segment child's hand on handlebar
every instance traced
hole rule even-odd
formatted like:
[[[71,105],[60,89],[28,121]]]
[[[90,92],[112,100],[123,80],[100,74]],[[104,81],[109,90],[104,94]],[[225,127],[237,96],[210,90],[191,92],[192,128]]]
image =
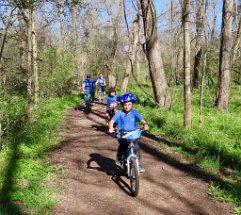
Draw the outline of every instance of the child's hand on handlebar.
[[[109,128],[109,133],[114,133],[115,132],[114,128]]]
[[[149,124],[144,124],[144,127],[143,127],[145,131],[149,130],[150,129],[148,125]]]

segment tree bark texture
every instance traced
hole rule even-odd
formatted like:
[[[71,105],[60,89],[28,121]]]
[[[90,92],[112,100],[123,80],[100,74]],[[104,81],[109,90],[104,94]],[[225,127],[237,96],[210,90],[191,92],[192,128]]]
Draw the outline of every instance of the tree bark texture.
[[[200,71],[202,66],[203,60],[203,52],[202,48],[204,40],[204,14],[205,4],[205,0],[198,0],[197,4],[198,2],[196,17],[196,37],[195,52],[194,63],[193,82],[193,88],[198,88],[199,86],[199,69]]]
[[[183,16],[182,20],[183,22],[184,50],[184,64],[183,62],[184,70],[184,118],[184,127],[186,128],[190,128],[192,123],[191,108],[191,85],[190,66],[190,40],[189,25],[190,19],[189,21],[190,13],[190,0],[183,0]]]
[[[8,30],[9,26],[10,28],[12,18],[13,8],[13,4],[10,4],[10,9],[9,7],[10,12],[9,16],[7,20],[6,26],[4,32],[2,41],[1,45],[0,54],[0,64],[1,65],[2,59],[4,47],[6,41]],[[0,66],[0,68],[2,67]]]
[[[35,23],[35,13],[33,9],[31,10],[32,18],[32,63],[33,73],[34,89],[34,93],[35,105],[38,105],[39,103],[39,75],[38,71],[37,54],[37,42],[36,38]]]
[[[218,77],[218,81],[216,95],[216,100],[215,104],[218,108],[223,109],[224,109],[228,108],[229,102],[230,75],[231,59],[232,37],[232,23],[233,17],[232,19],[233,7],[233,0],[224,0],[223,7],[222,29],[221,36],[220,58],[219,67]]]
[[[75,66],[75,74],[78,85],[79,84],[81,80],[81,71],[80,66],[81,68],[80,58],[80,54],[79,48],[80,50],[79,39],[77,29],[77,21],[78,19],[77,10],[79,6],[78,4],[74,4],[70,9],[71,9],[71,13],[73,29],[72,32],[73,42],[73,46],[72,50],[73,54],[73,59]]]
[[[211,32],[211,39],[213,39],[215,37],[216,29],[217,13],[216,8],[216,3],[217,5],[216,0],[212,0],[213,11],[214,15],[213,16],[213,20]]]
[[[65,32],[64,21],[63,6],[64,3],[63,0],[58,0],[58,10],[60,21],[60,31],[61,43],[63,47],[63,50],[65,50],[66,43]]]
[[[28,65],[28,78],[27,87],[28,105],[28,115],[30,123],[34,122],[33,121],[33,98],[32,81],[32,45],[32,14],[29,8],[28,13],[28,39],[27,37],[28,49],[27,59]]]
[[[136,78],[138,82],[141,80],[141,76],[140,61],[140,50],[137,50],[136,55],[136,62],[135,60],[136,64]]]
[[[118,9],[118,11],[114,21],[114,25],[113,44],[111,53],[108,59],[108,65],[106,66],[107,68],[108,73],[108,77],[109,87],[115,86],[116,84],[116,78],[113,72],[113,68],[114,56],[115,58],[118,43],[118,39],[119,29],[121,15],[123,7],[123,0],[119,0]]]
[[[19,28],[19,32],[20,58],[20,66],[24,77],[26,77],[27,85],[27,89],[28,109],[28,116],[29,122],[33,122],[33,113],[32,82],[32,16],[29,8],[23,6],[24,4],[22,0],[17,0],[16,3],[17,3],[18,11]]]
[[[146,55],[148,60],[148,64],[149,70],[154,92],[155,100],[160,107],[169,107],[171,104],[171,97],[169,88],[167,84],[166,78],[162,62],[160,41],[158,40],[157,29],[157,22],[155,8],[152,0],[140,0],[142,12],[144,29],[145,36],[146,40],[145,47]]]
[[[137,47],[139,39],[139,15],[139,10],[134,21],[133,22],[133,29],[132,44],[130,44],[131,48],[130,50],[131,50],[130,54],[128,55],[128,59],[126,69],[124,76],[124,78],[122,84],[121,90],[121,94],[125,93],[128,85],[129,79],[130,74],[132,69],[133,69],[133,65],[137,52]],[[130,39],[129,41],[131,41]]]
[[[202,72],[201,85],[200,89],[199,104],[199,117],[198,124],[199,122],[199,127],[202,127],[203,121],[203,116],[202,118],[203,114],[202,115],[203,111],[203,96],[204,92],[205,78],[206,62],[206,56],[207,50],[208,49],[204,50],[204,54],[203,59],[204,57],[204,63],[202,65]]]
[[[231,55],[231,66],[235,63],[237,56],[238,48],[240,47],[241,39],[241,19],[240,17],[239,22],[238,29],[236,34],[235,41],[234,41],[232,50]]]

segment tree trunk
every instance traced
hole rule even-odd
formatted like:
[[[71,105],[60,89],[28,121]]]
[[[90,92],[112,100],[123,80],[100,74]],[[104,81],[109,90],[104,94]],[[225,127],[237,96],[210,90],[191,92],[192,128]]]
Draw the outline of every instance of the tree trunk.
[[[171,22],[170,20],[171,24],[171,73],[170,82],[169,82],[171,86],[175,84],[175,77],[174,79],[175,75],[175,53],[176,49],[174,49],[175,45],[176,35],[174,32],[173,25],[174,16],[173,9],[173,0],[171,0],[171,9],[170,16]]]
[[[9,7],[10,12],[9,16],[7,20],[6,26],[5,28],[3,37],[0,51],[0,65],[2,64],[2,59],[4,47],[6,41],[8,30],[9,26],[10,28],[12,18],[13,6],[13,4],[10,4],[10,9]],[[0,68],[2,68],[2,66],[0,66]]]
[[[29,122],[33,122],[33,117],[32,86],[32,19],[31,14],[29,9],[25,7],[23,7],[23,3],[22,0],[17,0],[18,14],[19,26],[19,30],[20,60],[20,67],[23,74],[26,78],[27,84],[27,90],[28,108],[27,113],[28,111],[28,116]]]
[[[179,66],[180,56],[182,52],[181,48],[178,48],[178,32],[176,32],[175,35],[175,51],[176,49],[175,56],[175,64],[174,71],[175,81],[175,85],[179,85],[180,83],[180,77],[179,72],[180,74],[179,69],[180,67]]]
[[[144,29],[146,41],[145,46],[146,55],[148,60],[148,65],[154,92],[155,100],[159,106],[164,107],[170,107],[171,103],[171,99],[169,87],[168,87],[166,79],[162,62],[160,41],[158,40],[157,29],[157,22],[155,8],[153,2],[153,0],[140,0],[142,12]]]
[[[78,41],[77,24],[77,7],[80,5],[75,4],[70,8],[71,12],[73,29],[72,31],[73,43],[72,53],[73,51],[73,59],[75,66],[75,74],[76,80],[80,88],[79,82],[80,84],[81,79],[79,58],[79,52],[80,46],[78,45]]]
[[[235,63],[237,56],[238,49],[240,45],[241,41],[241,19],[240,17],[238,28],[236,35],[235,41],[234,41],[232,50],[231,55],[231,66]]]
[[[193,82],[193,88],[198,88],[199,86],[199,71],[201,67],[202,67],[201,62],[205,62],[203,60],[203,53],[202,46],[204,39],[204,24],[203,19],[204,21],[204,16],[205,0],[198,0],[197,12],[196,17],[196,37],[195,52],[194,63]]]
[[[139,10],[134,21],[133,22],[133,35],[132,44],[130,44],[131,48],[131,52],[128,56],[128,58],[126,70],[124,75],[124,79],[122,83],[121,92],[121,94],[125,93],[128,85],[129,78],[131,71],[133,68],[133,63],[135,59],[137,52],[137,47],[139,39],[139,15],[140,17]]]
[[[34,118],[33,117],[33,102],[32,77],[32,14],[29,8],[28,15],[28,39],[27,37],[28,49],[27,59],[28,65],[28,73],[27,77],[28,77],[27,85],[27,89],[28,105],[28,112],[29,122],[32,123]]]
[[[64,19],[63,8],[63,4],[64,4],[63,0],[58,0],[58,12],[60,20],[60,31],[61,43],[63,48],[63,52],[61,53],[64,53],[64,51],[66,47],[65,48],[66,44],[65,32],[64,23]]]
[[[211,39],[213,39],[215,37],[216,29],[217,13],[216,10],[216,3],[217,5],[216,0],[213,0],[212,3],[214,16],[213,14],[213,22],[211,32]]]
[[[140,50],[137,50],[136,55],[136,78],[138,82],[141,81],[141,76],[140,61]]]
[[[190,11],[190,0],[183,0],[183,16],[182,20],[183,24],[183,33],[184,39],[183,37],[184,43],[184,64],[183,62],[184,70],[184,118],[184,127],[186,128],[190,128],[192,123],[191,108],[191,87],[190,64],[190,40],[189,25],[190,19],[189,21]]]
[[[228,107],[229,103],[230,73],[231,59],[232,37],[232,22],[233,4],[233,0],[224,0],[223,7],[222,29],[221,39],[220,56],[219,68],[218,77],[218,81],[216,95],[216,100],[215,104],[218,108],[223,109],[229,108]]]
[[[118,11],[114,21],[114,28],[113,43],[112,50],[110,55],[108,59],[108,64],[106,65],[108,74],[108,77],[109,87],[117,85],[116,84],[116,78],[113,72],[113,68],[114,56],[115,58],[118,43],[118,39],[119,29],[120,20],[123,6],[123,0],[119,0],[118,9]]]
[[[38,71],[37,54],[37,42],[36,38],[35,23],[35,13],[33,9],[31,10],[32,22],[32,65],[33,71],[34,89],[34,93],[35,105],[37,106],[39,103],[39,76]]]
[[[203,104],[203,96],[204,92],[205,78],[206,62],[206,56],[207,48],[204,52],[204,56],[203,57],[204,63],[202,65],[202,71],[201,86],[200,92],[199,103],[199,127],[202,127],[203,120],[202,116]]]

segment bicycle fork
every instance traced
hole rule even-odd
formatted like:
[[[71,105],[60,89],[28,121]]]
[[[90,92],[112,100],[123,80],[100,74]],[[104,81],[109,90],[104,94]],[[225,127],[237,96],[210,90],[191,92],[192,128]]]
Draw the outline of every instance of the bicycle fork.
[[[136,161],[138,173],[139,175],[139,161],[137,157],[134,153],[134,149],[133,148],[134,144],[132,143],[131,143],[129,155],[126,160],[127,169],[127,173],[128,177],[131,177],[131,167],[130,169],[131,160],[133,157]]]

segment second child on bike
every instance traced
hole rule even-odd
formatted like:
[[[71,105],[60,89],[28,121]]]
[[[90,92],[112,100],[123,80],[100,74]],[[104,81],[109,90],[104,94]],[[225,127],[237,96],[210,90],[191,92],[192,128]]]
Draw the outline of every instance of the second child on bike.
[[[135,96],[131,93],[127,93],[123,95],[122,95],[120,99],[121,104],[123,108],[122,110],[118,111],[110,121],[109,126],[109,132],[112,133],[114,132],[114,123],[118,124],[117,125],[117,129],[120,130],[129,132],[130,131],[136,130],[138,127],[138,122],[139,122],[144,126],[144,130],[149,130],[149,126],[143,118],[143,117],[138,111],[133,109],[134,104],[136,100]],[[121,158],[123,154],[126,150],[129,144],[125,139],[118,139],[119,145],[116,158],[116,164],[119,166],[121,162]],[[140,172],[144,172],[145,170],[140,163],[140,155],[139,146],[137,142],[134,149],[139,161],[140,167],[139,165],[139,170]]]
[[[118,109],[119,99],[120,101],[120,97],[117,93],[116,95],[116,91],[114,87],[110,87],[108,90],[108,95],[109,96],[105,97],[104,101],[106,104],[106,116],[107,120],[105,121],[109,122],[110,120],[118,110],[117,107]]]

